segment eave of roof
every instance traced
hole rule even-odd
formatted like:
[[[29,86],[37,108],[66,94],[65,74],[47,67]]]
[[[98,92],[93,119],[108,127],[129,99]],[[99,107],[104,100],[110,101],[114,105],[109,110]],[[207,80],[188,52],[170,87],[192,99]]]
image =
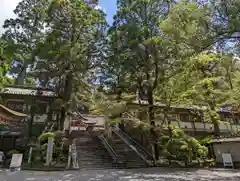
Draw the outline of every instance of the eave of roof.
[[[9,113],[15,116],[24,118],[25,117],[29,116],[28,115],[15,111],[8,108],[0,104],[0,107]]]
[[[34,96],[51,97],[57,97],[56,93],[52,91],[48,90],[41,90],[26,88],[10,87],[7,87],[3,88],[0,92],[1,94],[5,94],[20,95]]]
[[[172,105],[170,106],[171,108],[180,109],[192,110],[205,111],[207,109],[206,106],[200,106],[194,105],[190,106],[186,105],[182,105],[178,104],[180,105]],[[140,105],[147,106],[149,105],[147,100],[142,100],[141,99],[140,104],[138,103],[140,102],[136,100],[136,101],[129,102],[128,104]],[[225,113],[232,113],[234,112],[226,108],[220,108],[218,112]],[[166,105],[160,102],[154,102],[154,106],[159,107],[165,107]]]
[[[212,139],[212,142],[215,143],[231,142],[240,142],[240,137],[231,137],[227,138],[222,138]]]

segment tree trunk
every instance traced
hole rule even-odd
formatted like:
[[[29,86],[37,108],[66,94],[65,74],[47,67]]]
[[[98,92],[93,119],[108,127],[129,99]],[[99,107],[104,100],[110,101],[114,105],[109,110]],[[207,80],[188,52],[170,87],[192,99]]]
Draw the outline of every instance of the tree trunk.
[[[57,126],[58,130],[62,130],[60,128],[60,117],[59,113],[57,113],[56,118]]]
[[[61,108],[60,120],[59,125],[59,129],[62,131],[64,128],[64,123],[66,116],[66,111],[64,107]]]
[[[171,125],[171,121],[172,120],[168,119],[169,107],[166,107],[162,110],[164,111],[163,115],[164,113],[164,117],[163,120],[164,118],[163,122],[164,124],[167,123],[168,130],[168,134],[171,141],[172,139],[172,130],[170,126]],[[172,162],[170,157],[168,158],[169,166],[172,166]]]
[[[51,106],[49,105],[48,115],[47,120],[48,122],[52,122],[52,116],[53,112]]]
[[[218,121],[214,116],[215,115],[212,116],[211,114],[211,121],[214,126],[214,135],[215,137],[219,137],[220,135],[220,130],[219,126]],[[213,109],[217,106],[213,106],[215,105],[211,103],[209,104],[210,106],[211,112],[215,112],[215,109]]]
[[[153,92],[151,88],[148,88],[147,94],[148,102],[149,110],[148,108],[149,120],[150,124],[152,121],[153,119],[154,121],[154,109],[153,111],[154,105],[153,96]]]
[[[32,128],[34,120],[34,118],[36,111],[36,106],[35,105],[31,105],[30,114],[30,118],[28,124],[28,137],[31,138],[32,136]]]
[[[220,130],[219,125],[215,119],[216,118],[212,118],[214,119],[213,123],[214,127],[214,135],[215,137],[219,137],[220,135]]]
[[[156,131],[155,130],[156,124],[155,126],[154,115],[154,108],[153,93],[152,88],[148,88],[147,94],[148,98],[148,103],[149,107],[148,111],[149,117],[149,121],[150,123],[153,127],[151,133],[153,141],[153,147],[155,155],[154,155],[157,161],[159,157],[159,154],[157,141],[158,140]]]
[[[65,106],[64,104],[64,108],[63,106],[61,110],[60,127],[60,130],[63,130],[64,128],[64,124],[66,117],[66,113],[67,113],[71,110],[71,106],[69,105],[70,103],[72,92],[73,76],[71,71],[67,74],[65,82],[64,91],[63,99]]]
[[[19,74],[18,75],[18,76],[15,82],[15,85],[24,85],[24,81],[26,76],[27,66],[29,65],[25,64],[22,66],[22,68]]]

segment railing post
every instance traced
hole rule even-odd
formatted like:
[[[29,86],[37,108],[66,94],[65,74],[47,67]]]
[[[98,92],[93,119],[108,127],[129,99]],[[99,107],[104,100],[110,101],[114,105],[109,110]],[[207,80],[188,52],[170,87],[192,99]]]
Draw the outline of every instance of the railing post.
[[[156,165],[156,160],[155,153],[155,149],[154,144],[151,144],[151,149],[152,147],[151,151],[152,150],[153,164]]]
[[[109,126],[108,129],[108,138],[112,138],[112,126]]]

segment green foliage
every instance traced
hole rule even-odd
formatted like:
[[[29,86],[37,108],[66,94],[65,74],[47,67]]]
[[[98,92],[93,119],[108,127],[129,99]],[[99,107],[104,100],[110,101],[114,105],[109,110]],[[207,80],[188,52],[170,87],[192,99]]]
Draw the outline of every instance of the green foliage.
[[[186,134],[179,128],[171,125],[170,127],[172,130],[172,135],[170,138],[165,132],[165,136],[164,134],[160,137],[159,138],[158,145],[159,143],[159,149],[162,155],[172,160],[180,160],[190,162],[194,159],[206,160],[208,155],[208,150],[205,146],[201,145],[199,141],[196,139]]]
[[[111,126],[113,126],[118,124],[122,121],[119,119],[116,119],[112,120],[108,120],[108,124]]]
[[[204,137],[198,138],[199,143],[203,145],[206,145],[212,143],[212,138],[209,136]]]
[[[1,124],[0,125],[0,131],[9,131],[9,128],[7,127],[5,126],[7,125]]]
[[[11,53],[12,59],[10,60],[12,65],[16,65],[11,67],[10,73],[17,75],[16,84],[24,85],[25,81],[25,78],[29,79],[29,77],[32,77],[27,70],[29,68],[34,64],[35,60],[35,56],[34,52],[36,48],[37,43],[42,37],[44,30],[44,19],[45,15],[44,10],[47,7],[48,1],[44,0],[43,1],[33,0],[23,0],[19,2],[14,11],[16,18],[13,18],[5,20],[3,27],[5,30],[3,37],[8,43],[8,47],[7,51]],[[27,81],[28,85],[31,82]]]
[[[0,40],[0,89],[2,85],[11,84],[13,83],[12,79],[6,75],[7,73],[10,68],[11,59],[12,57],[10,52],[8,51],[9,47],[8,42],[6,40],[5,41],[1,35]]]
[[[53,137],[54,138],[53,151],[53,160],[58,161],[56,162],[62,161],[66,161],[68,154],[69,145],[64,143],[66,143],[66,141],[63,136],[63,132],[59,131],[55,131],[57,132],[52,132],[42,133],[38,138],[38,140],[40,144],[35,145],[37,146],[33,149],[33,157],[37,157],[33,159],[33,162],[39,162],[37,161],[44,162],[46,158],[48,144],[47,141],[49,137]]]
[[[46,133],[42,133],[38,138],[39,141],[42,142],[46,142],[47,141],[49,137],[53,137],[54,139],[55,135],[53,132],[48,132]]]
[[[127,117],[131,126],[144,132],[149,136],[152,129],[157,133],[160,148],[165,155],[191,160],[194,156],[200,158],[205,157],[206,149],[195,139],[186,135],[181,129],[172,126],[169,117],[172,105],[191,106],[197,105],[204,114],[204,120],[214,124],[214,131],[216,136],[220,134],[219,126],[220,120],[218,113],[219,108],[224,105],[230,104],[237,108],[240,104],[240,75],[239,58],[233,57],[233,53],[239,54],[239,39],[238,35],[240,27],[239,21],[240,5],[238,0],[195,1],[183,0],[178,1],[170,0],[117,0],[118,9],[112,25],[107,33],[105,13],[96,8],[97,1],[67,0],[55,0],[51,1],[43,0],[22,0],[14,11],[16,18],[6,20],[4,24],[5,31],[0,39],[0,57],[1,61],[0,74],[0,86],[4,84],[13,84],[13,80],[7,77],[7,73],[17,74],[16,84],[35,85],[37,79],[43,87],[52,88],[59,96],[52,106],[54,111],[62,111],[63,115],[60,120],[62,127],[66,112],[76,111],[80,104],[90,108],[91,113],[112,118],[111,124],[115,124],[119,117]],[[56,154],[60,153],[59,148],[62,142],[62,133],[45,133],[39,136],[40,142],[45,143],[49,136],[55,137]],[[146,104],[132,108],[129,104],[136,100],[138,104],[144,97]],[[154,120],[160,121],[160,126],[155,128],[148,123]],[[153,105],[158,101],[165,108],[157,108]],[[94,84],[100,80],[99,88]],[[9,66],[14,64],[19,66]]]
[[[7,156],[10,157],[14,154],[16,154],[21,153],[17,150],[13,149],[14,150],[11,150],[7,152]]]
[[[43,154],[47,152],[38,147],[34,147],[32,150],[32,155],[31,159],[32,163],[35,163],[41,161],[43,157]]]
[[[62,144],[63,136],[64,138],[64,133],[61,131],[58,131],[54,132],[54,137],[56,146],[58,146]]]

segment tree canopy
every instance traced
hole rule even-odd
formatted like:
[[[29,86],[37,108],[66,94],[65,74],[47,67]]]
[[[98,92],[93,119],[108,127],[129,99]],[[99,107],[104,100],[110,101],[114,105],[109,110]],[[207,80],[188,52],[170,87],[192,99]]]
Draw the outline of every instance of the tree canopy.
[[[240,0],[230,0],[226,1],[216,0],[178,0],[117,0],[117,10],[111,25],[107,25],[106,14],[98,6],[98,1],[66,0],[41,1],[37,0],[22,0],[17,6],[14,11],[16,18],[7,19],[3,26],[5,30],[0,39],[0,84],[34,85],[52,89],[60,96],[54,105],[54,109],[61,112],[61,130],[67,113],[77,111],[80,106],[88,107],[92,113],[120,117],[125,113],[131,112],[132,119],[140,125],[151,127],[155,120],[161,119],[163,125],[167,125],[169,145],[177,137],[175,133],[176,128],[172,126],[169,117],[172,105],[182,105],[190,107],[197,106],[204,108],[204,120],[213,124],[215,137],[220,135],[219,125],[222,123],[218,113],[221,106],[230,105],[235,108],[240,106],[239,98],[240,82],[239,58],[240,32]],[[185,135],[180,150],[189,151],[194,140]],[[141,106],[142,99],[148,102],[144,109],[138,106],[137,110],[128,109],[127,105],[135,99]],[[166,105],[164,109],[156,109],[156,102]],[[198,145],[193,148],[201,151],[205,149]],[[141,111],[145,113],[145,118],[139,116]]]

